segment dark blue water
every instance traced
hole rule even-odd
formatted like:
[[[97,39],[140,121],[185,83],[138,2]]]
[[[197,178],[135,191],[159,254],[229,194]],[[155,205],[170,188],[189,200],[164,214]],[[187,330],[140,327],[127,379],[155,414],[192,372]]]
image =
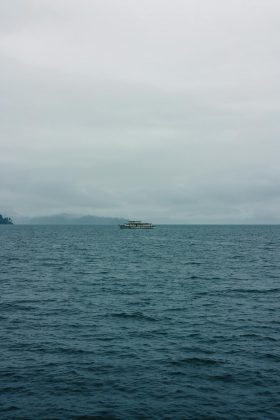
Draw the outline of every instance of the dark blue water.
[[[0,318],[0,419],[164,419],[280,419],[280,226],[160,226],[153,230],[121,230],[117,227],[73,226],[0,226],[0,281],[1,295]]]

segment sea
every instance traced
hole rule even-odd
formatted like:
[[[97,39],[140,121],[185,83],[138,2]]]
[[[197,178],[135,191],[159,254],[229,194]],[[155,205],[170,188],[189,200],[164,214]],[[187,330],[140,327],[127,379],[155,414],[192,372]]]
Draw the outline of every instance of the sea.
[[[122,230],[117,226],[0,226],[0,419],[242,419],[280,419],[280,226],[268,226],[160,225],[151,230]]]

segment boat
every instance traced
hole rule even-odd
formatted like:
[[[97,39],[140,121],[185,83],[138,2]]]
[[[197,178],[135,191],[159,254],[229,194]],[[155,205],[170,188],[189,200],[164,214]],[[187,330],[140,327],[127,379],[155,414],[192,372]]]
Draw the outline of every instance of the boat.
[[[155,227],[153,224],[145,222],[129,220],[127,223],[119,225],[120,228],[123,229],[151,229]]]

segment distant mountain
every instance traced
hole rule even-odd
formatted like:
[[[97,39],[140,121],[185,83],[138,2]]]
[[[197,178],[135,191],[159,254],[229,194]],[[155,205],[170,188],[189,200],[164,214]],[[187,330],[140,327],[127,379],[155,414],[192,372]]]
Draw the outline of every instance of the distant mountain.
[[[17,224],[45,225],[115,225],[123,223],[127,220],[122,218],[106,217],[102,217],[90,215],[80,216],[68,214],[58,214],[56,215],[47,216],[27,217],[17,217]]]
[[[0,213],[0,224],[8,225],[12,225],[13,223],[12,219],[9,217],[3,217]]]

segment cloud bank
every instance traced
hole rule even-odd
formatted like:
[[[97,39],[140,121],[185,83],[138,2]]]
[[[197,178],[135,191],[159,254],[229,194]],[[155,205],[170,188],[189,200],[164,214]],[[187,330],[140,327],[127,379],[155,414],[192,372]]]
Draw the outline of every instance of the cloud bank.
[[[279,72],[280,3],[275,0],[238,0],[234,2],[194,0],[143,0],[83,0],[79,2],[71,0],[14,0],[0,4],[0,59],[1,71],[0,90],[0,195],[1,211],[14,215],[41,215],[65,212],[148,219],[158,223],[280,223],[279,119],[280,95]]]

